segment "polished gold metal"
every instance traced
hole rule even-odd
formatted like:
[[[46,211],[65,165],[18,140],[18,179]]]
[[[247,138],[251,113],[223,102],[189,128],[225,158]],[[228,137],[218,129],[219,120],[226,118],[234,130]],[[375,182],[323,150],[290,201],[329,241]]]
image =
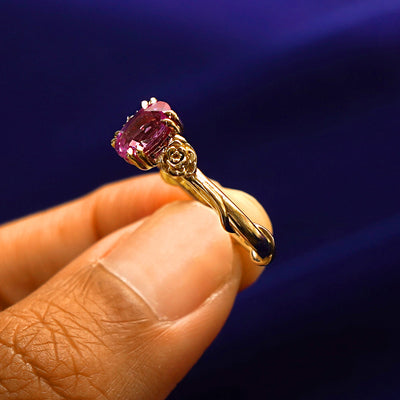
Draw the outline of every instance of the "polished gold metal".
[[[114,149],[116,144],[116,139],[117,135],[119,132],[120,131],[116,131],[114,134],[114,135],[111,141],[111,145]]]
[[[174,121],[173,120],[169,118],[166,118],[161,120],[161,122],[162,122],[166,125],[171,128],[178,134],[180,134],[182,130],[179,124]]]
[[[165,111],[164,113],[167,117],[167,119],[172,120],[178,127],[178,133],[182,132],[183,130],[183,125],[176,112],[169,110],[170,111]]]
[[[204,204],[212,208],[218,213],[222,226],[242,245],[250,251],[250,255],[254,263],[265,267],[271,262],[275,249],[274,237],[268,229],[251,221],[229,197],[197,168],[197,156],[193,148],[182,135],[183,125],[175,112],[171,110],[163,113],[168,117],[161,121],[169,126],[174,134],[156,161],[149,160],[139,147],[137,151],[140,161],[128,156],[129,162],[141,169],[146,170],[156,166],[160,169],[161,176],[167,183],[180,186],[193,197]],[[143,100],[142,107],[146,108],[158,100],[151,98],[149,102]],[[112,142],[115,146],[115,137]]]

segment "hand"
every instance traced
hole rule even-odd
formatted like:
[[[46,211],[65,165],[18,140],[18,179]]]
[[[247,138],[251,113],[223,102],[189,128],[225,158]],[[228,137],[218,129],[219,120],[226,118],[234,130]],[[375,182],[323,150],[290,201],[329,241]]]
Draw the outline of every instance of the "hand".
[[[238,290],[245,288],[257,279],[263,269],[251,263],[248,251],[236,244],[222,228],[215,212],[197,202],[190,201],[181,189],[165,184],[158,175],[151,174],[106,186],[80,199],[47,211],[7,224],[0,228],[0,303],[3,310],[0,314],[0,399],[163,399],[186,374],[220,330],[231,308]],[[255,200],[243,192],[229,190],[229,196],[255,221],[271,229],[268,216]]]

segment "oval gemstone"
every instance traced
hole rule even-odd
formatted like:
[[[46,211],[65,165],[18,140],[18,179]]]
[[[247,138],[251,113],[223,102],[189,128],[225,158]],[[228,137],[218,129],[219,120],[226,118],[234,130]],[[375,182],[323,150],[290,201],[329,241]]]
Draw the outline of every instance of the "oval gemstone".
[[[134,116],[129,119],[118,133],[115,142],[115,148],[119,156],[129,162],[128,156],[136,159],[140,162],[137,156],[137,148],[139,147],[147,158],[153,162],[156,162],[157,158],[167,143],[172,134],[172,129],[160,120],[167,118],[164,112],[172,109],[166,102],[158,101],[144,109],[140,109]]]

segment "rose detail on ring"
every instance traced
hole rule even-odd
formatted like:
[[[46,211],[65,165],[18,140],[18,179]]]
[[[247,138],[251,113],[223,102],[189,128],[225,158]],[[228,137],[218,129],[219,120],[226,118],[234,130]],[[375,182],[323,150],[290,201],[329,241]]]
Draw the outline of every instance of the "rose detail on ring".
[[[162,166],[165,171],[174,176],[183,176],[187,177],[192,175],[195,173],[197,166],[197,158],[196,154],[194,150],[187,142],[177,139],[175,139],[168,145],[163,155],[162,160]]]

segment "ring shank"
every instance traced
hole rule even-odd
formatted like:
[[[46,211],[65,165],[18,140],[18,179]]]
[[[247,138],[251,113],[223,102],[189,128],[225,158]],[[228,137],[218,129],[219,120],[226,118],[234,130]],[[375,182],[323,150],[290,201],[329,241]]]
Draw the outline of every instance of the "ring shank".
[[[273,257],[275,247],[274,238],[267,228],[252,222],[234,202],[216,185],[197,168],[195,173],[189,176],[183,177],[174,177],[174,180],[193,197],[197,200],[217,211],[224,229],[232,235],[240,244],[249,249],[253,260],[256,264],[265,266],[269,264]]]

